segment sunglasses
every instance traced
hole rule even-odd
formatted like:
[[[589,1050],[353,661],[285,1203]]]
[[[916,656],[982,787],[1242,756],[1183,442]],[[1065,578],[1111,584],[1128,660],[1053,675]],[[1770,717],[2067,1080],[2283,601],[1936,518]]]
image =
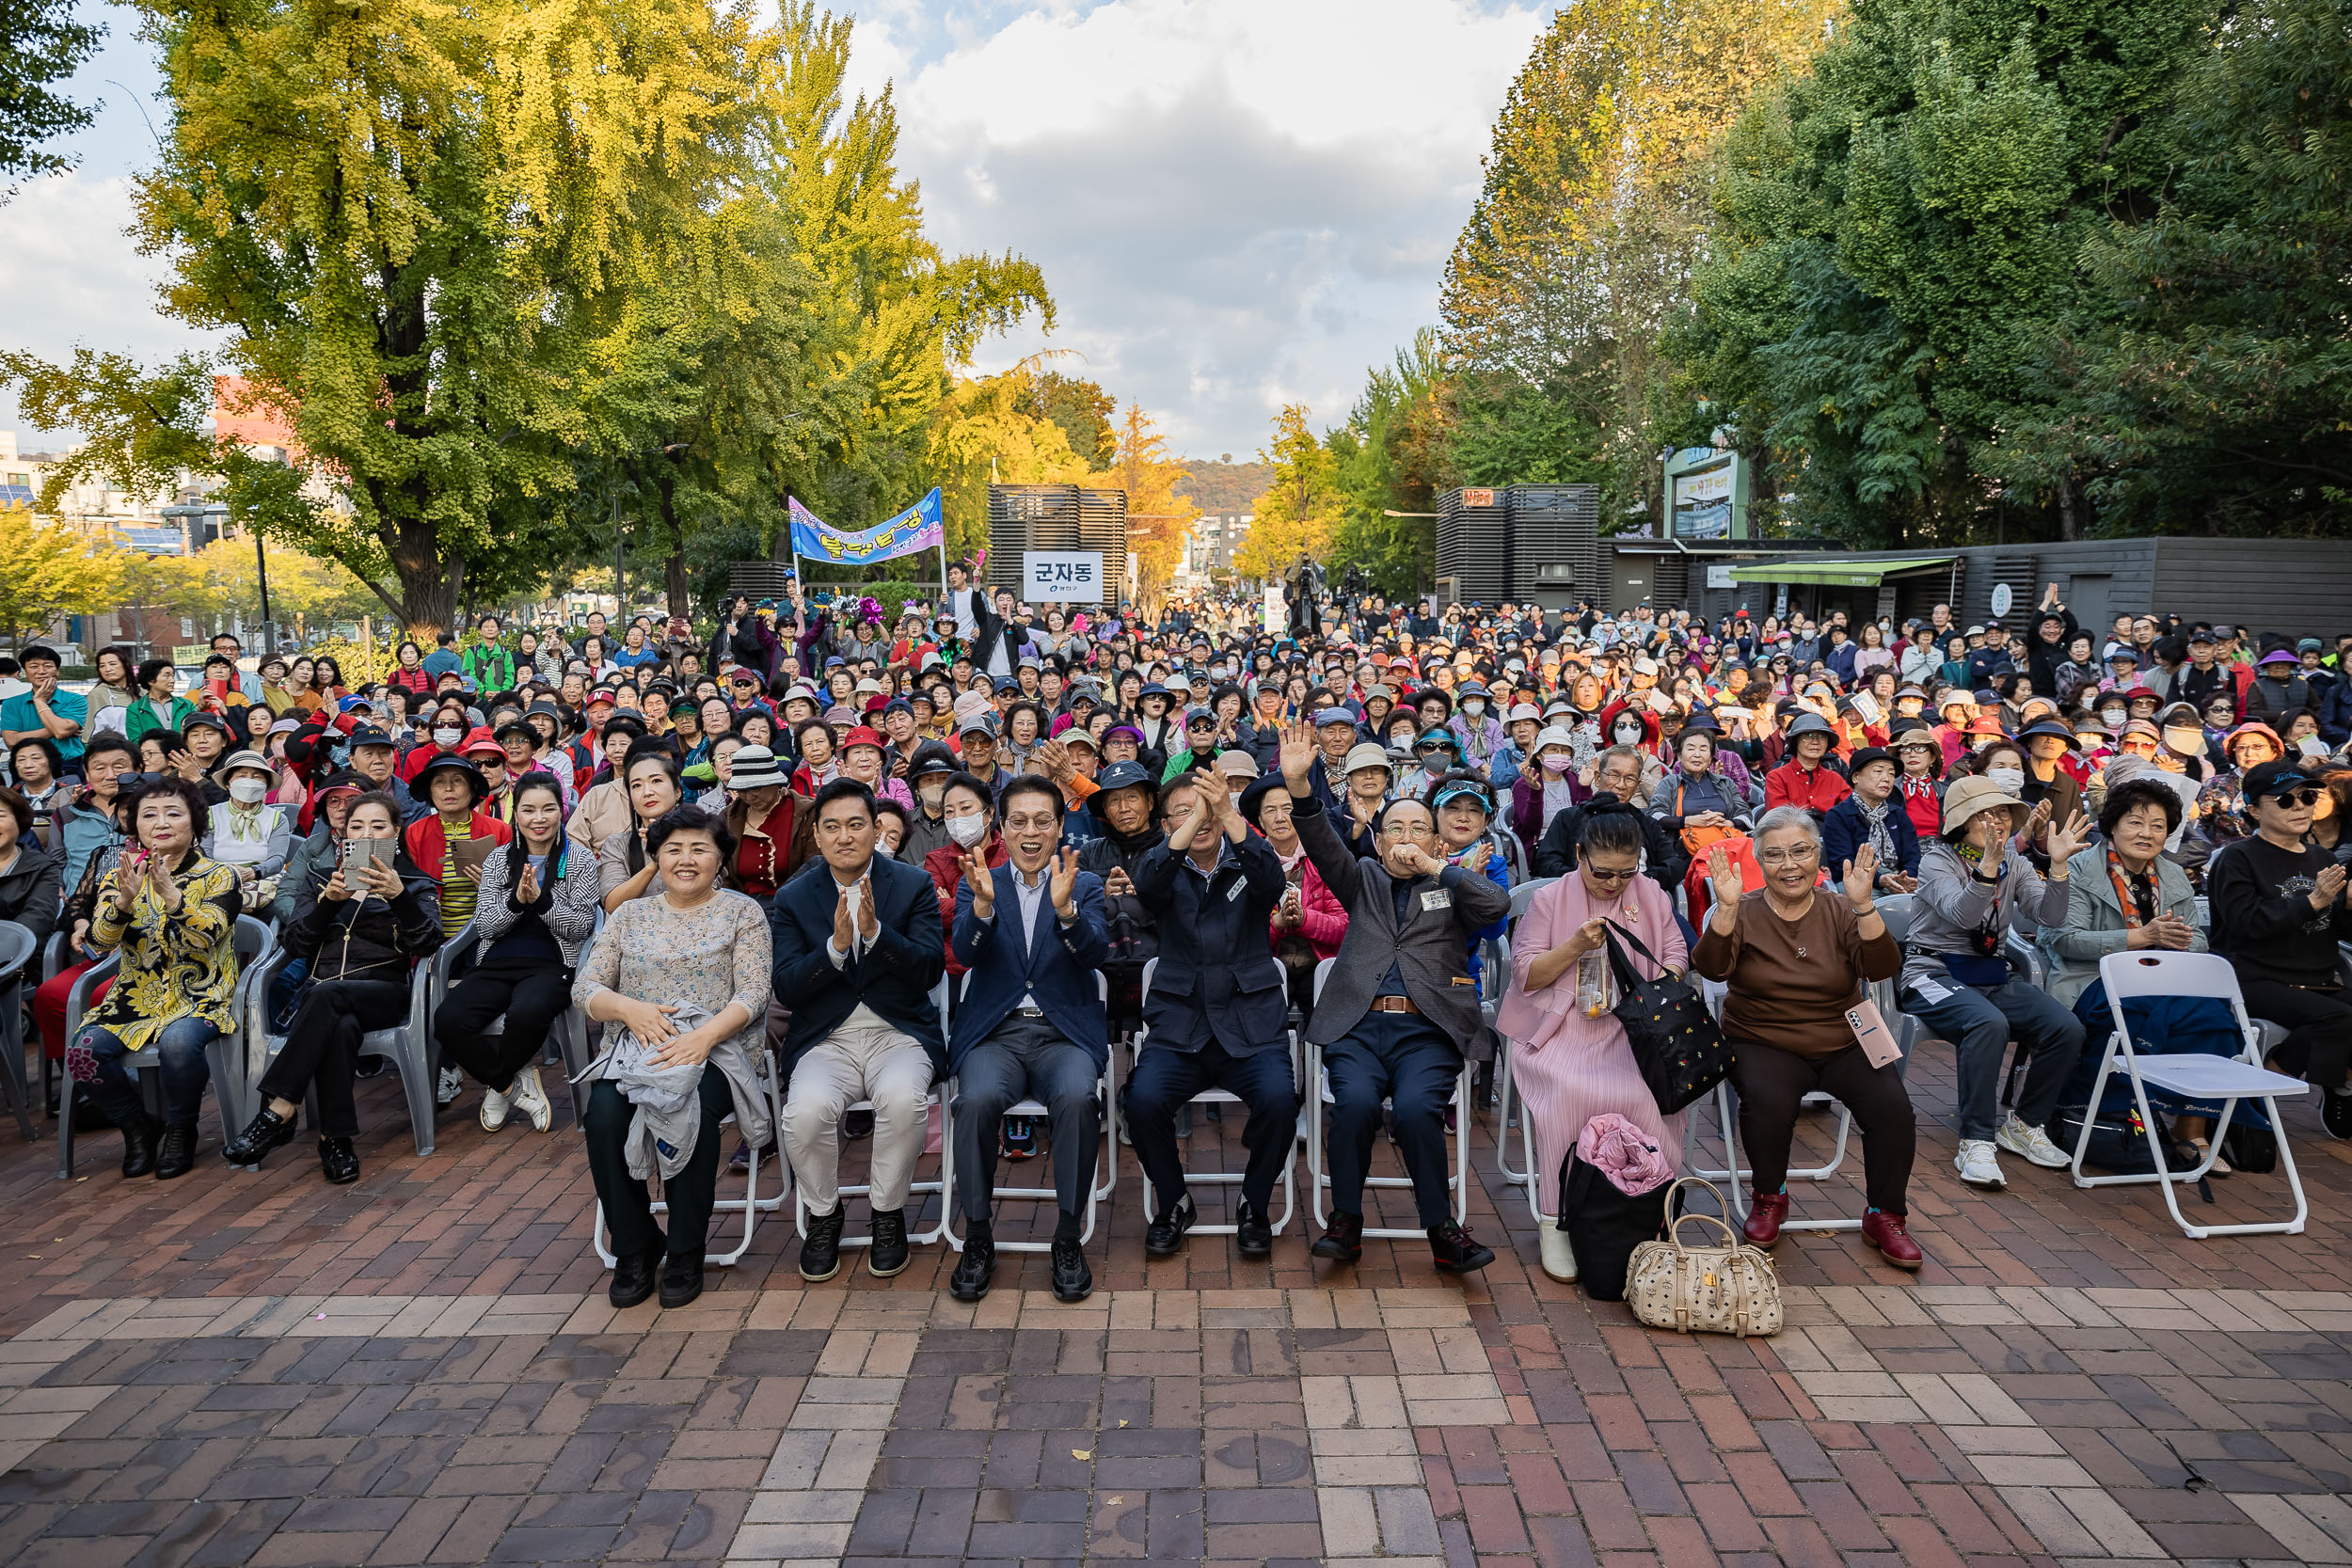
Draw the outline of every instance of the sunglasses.
[[[1639,875],[1638,867],[1622,870],[1605,870],[1596,866],[1587,865],[1584,870],[1587,877],[1597,882],[1614,884],[1628,882]]]
[[[2315,805],[2323,793],[2318,789],[2307,787],[2299,790],[2280,792],[2266,798],[2283,804],[2288,804],[2308,809]]]

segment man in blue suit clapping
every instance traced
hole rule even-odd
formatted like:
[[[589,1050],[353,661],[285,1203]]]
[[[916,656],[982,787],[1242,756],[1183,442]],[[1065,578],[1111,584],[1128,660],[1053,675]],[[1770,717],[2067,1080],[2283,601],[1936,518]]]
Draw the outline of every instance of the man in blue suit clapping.
[[[1050,1117],[1057,1218],[1051,1252],[1051,1284],[1057,1300],[1073,1303],[1089,1295],[1093,1282],[1079,1242],[1088,1193],[1094,1180],[1104,1112],[1095,1095],[1107,1057],[1106,1023],[1096,973],[1107,957],[1106,911],[1101,878],[1079,869],[1075,850],[1057,851],[1066,804],[1058,787],[1041,774],[1013,777],[998,801],[1008,861],[991,871],[974,852],[965,852],[951,938],[956,959],[972,973],[956,1016],[948,1053],[956,1085],[952,1160],[968,1237],[949,1287],[957,1300],[977,1301],[988,1291],[993,1261],[992,1193],[1001,1120],[1008,1107],[1030,1096],[1045,1103]]]

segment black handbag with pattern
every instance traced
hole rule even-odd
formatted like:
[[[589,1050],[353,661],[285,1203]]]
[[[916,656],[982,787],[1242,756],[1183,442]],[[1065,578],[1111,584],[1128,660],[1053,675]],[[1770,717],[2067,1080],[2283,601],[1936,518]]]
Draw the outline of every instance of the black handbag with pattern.
[[[1632,932],[1607,922],[1605,932],[1610,966],[1621,997],[1612,1011],[1624,1027],[1636,1062],[1662,1114],[1676,1113],[1712,1090],[1728,1073],[1736,1056],[1697,990],[1667,971]],[[1619,942],[1621,938],[1659,971],[1657,979],[1643,980]]]

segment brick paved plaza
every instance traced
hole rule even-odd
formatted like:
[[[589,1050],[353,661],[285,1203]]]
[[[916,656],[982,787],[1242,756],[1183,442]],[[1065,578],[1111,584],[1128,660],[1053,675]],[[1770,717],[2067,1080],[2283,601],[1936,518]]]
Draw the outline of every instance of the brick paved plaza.
[[[113,1135],[88,1138],[71,1186],[54,1181],[55,1146],[0,1133],[9,1291],[0,1327],[0,1561],[18,1566],[563,1563],[1382,1562],[1464,1565],[2352,1562],[2352,1147],[2325,1140],[2308,1103],[2290,1117],[2315,1212],[2304,1236],[2189,1242],[2147,1188],[2089,1192],[2010,1160],[2010,1190],[1987,1198],[1953,1180],[1948,1050],[1929,1046],[1911,1079],[1923,1114],[1913,1225],[1931,1259],[1915,1280],[1879,1264],[1851,1237],[1796,1232],[1778,1251],[1790,1326],[1771,1341],[1662,1337],[1540,1275],[1525,1201],[1493,1174],[1491,1122],[1476,1123],[1471,1227],[1504,1251],[1482,1278],[1441,1280],[1419,1243],[1372,1243],[1357,1270],[1311,1266],[1295,1222],[1268,1265],[1242,1266],[1220,1237],[1147,1268],[1132,1161],[1090,1249],[1098,1294],[1071,1307],[1045,1293],[1042,1257],[1003,1259],[994,1294],[975,1308],[947,1297],[943,1250],[888,1283],[854,1272],[810,1289],[796,1276],[789,1212],[765,1217],[749,1257],[687,1310],[610,1310],[588,1233],[594,1198],[575,1132],[483,1133],[467,1101],[442,1120],[437,1155],[415,1160],[390,1079],[363,1085],[363,1180],[329,1190],[303,1142],[254,1176],[209,1161],[180,1182],[120,1181]],[[2215,1186],[2214,1218],[2252,1217],[2285,1201],[2281,1178],[2237,1177]],[[1855,1212],[1855,1159],[1820,1193],[1796,1187],[1798,1215]],[[1218,1127],[1203,1123],[1192,1148],[1214,1160]],[[1022,1236],[1026,1206],[1010,1207],[999,1238]]]

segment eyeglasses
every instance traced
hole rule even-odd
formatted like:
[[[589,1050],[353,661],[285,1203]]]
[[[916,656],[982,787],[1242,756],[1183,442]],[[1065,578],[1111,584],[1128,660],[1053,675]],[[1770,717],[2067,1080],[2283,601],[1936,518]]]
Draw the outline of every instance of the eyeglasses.
[[[1588,879],[1596,882],[1613,885],[1629,881],[1639,874],[1638,867],[1620,870],[1607,870],[1588,864],[1583,869]]]
[[[1766,867],[1805,863],[1817,859],[1820,851],[1818,845],[1808,843],[1792,848],[1761,850],[1756,855],[1759,864]]]

